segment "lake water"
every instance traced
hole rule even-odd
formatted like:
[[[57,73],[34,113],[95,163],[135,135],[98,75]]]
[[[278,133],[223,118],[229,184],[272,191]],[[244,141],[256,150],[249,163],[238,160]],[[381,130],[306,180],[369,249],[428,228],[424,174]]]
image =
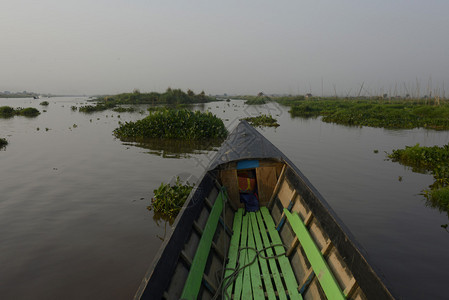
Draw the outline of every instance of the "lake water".
[[[71,110],[71,106],[85,106],[87,98],[45,98],[50,103],[48,107],[39,106],[42,100],[22,99],[0,99],[0,106],[36,107],[43,113],[35,118],[16,117],[0,120],[0,136],[10,142],[0,153],[0,299],[131,299],[170,226],[147,210],[154,189],[177,176],[199,178],[216,151],[206,148],[188,153],[173,153],[176,147],[154,143],[143,145],[121,142],[113,137],[112,132],[120,121],[138,120],[146,115],[146,106],[141,106],[142,113],[118,113],[111,111],[86,114]],[[417,143],[428,146],[448,144],[449,133],[424,130],[391,130],[363,127],[349,127],[325,123],[317,119],[290,118],[287,108],[273,104],[253,107],[245,106],[241,100],[228,102],[215,102],[196,107],[201,110],[209,110],[223,119],[230,130],[235,127],[239,118],[268,112],[279,120],[280,127],[259,130],[274,144],[290,158],[322,194],[367,252],[370,260],[381,270],[395,294],[406,299],[447,299],[449,271],[449,234],[439,226],[448,223],[448,215],[428,206],[419,193],[433,182],[432,176],[414,173],[408,168],[387,160],[385,152]]]

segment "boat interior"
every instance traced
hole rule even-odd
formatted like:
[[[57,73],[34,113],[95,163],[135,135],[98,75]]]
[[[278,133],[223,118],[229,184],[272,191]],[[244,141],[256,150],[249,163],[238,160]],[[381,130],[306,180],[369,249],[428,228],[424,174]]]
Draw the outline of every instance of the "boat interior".
[[[154,293],[160,288],[162,298],[171,299],[368,299],[367,295],[377,295],[382,297],[382,293],[388,293],[371,284],[371,280],[378,280],[375,273],[367,270],[371,270],[364,258],[359,253],[326,205],[322,203],[319,194],[304,177],[298,175],[298,171],[286,163],[269,159],[259,160],[246,160],[225,163],[208,172],[197,187],[198,191],[182,210],[172,237],[164,247],[169,249],[160,254],[159,263],[165,260],[173,265],[156,265],[152,273],[159,272],[158,280],[148,280],[146,290],[139,291],[143,298],[151,289]],[[184,238],[182,245],[172,240]],[[167,269],[169,271],[158,271],[158,267]]]

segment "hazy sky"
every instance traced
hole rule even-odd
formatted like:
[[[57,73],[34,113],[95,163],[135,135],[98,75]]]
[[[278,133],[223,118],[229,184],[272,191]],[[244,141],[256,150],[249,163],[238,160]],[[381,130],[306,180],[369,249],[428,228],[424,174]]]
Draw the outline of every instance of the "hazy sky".
[[[422,92],[432,81],[432,89],[449,89],[449,1],[379,0],[273,1],[231,0],[223,1],[77,0],[0,0],[0,90],[60,93],[110,94],[131,91],[135,88],[145,91],[163,91],[168,87],[195,90],[213,94],[230,93],[254,94],[260,91],[268,93],[305,93],[310,91],[314,94],[357,94],[363,82],[363,94],[393,91],[415,90],[418,82]]]

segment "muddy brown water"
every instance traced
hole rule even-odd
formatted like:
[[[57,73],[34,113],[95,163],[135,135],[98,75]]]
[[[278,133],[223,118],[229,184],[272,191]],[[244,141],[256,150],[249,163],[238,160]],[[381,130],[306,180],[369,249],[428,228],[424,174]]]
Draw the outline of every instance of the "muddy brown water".
[[[0,120],[0,136],[8,139],[9,145],[0,152],[0,299],[131,299],[171,225],[147,210],[154,189],[178,176],[191,180],[200,177],[215,152],[216,145],[203,145],[176,152],[172,144],[164,151],[164,145],[122,142],[114,138],[112,131],[122,122],[141,119],[146,115],[146,106],[139,107],[142,112],[120,113],[109,111],[86,114],[71,110],[71,106],[86,105],[86,97],[62,97],[45,99],[0,99],[0,106],[36,107],[43,113],[35,118],[16,117]],[[287,108],[272,104],[247,108],[241,101],[217,102],[196,106],[200,110],[209,110],[223,119],[230,130],[236,125],[239,118],[270,112],[278,120],[281,127],[258,129],[292,160],[326,199],[366,251],[370,260],[381,270],[395,294],[408,299],[443,299],[447,297],[449,272],[449,234],[439,226],[449,222],[447,214],[427,206],[420,192],[434,181],[430,175],[413,173],[410,169],[387,160],[384,152],[418,143],[428,146],[449,143],[449,133],[419,129],[407,130],[350,127],[325,123],[317,119],[290,118]],[[48,108],[38,105],[43,100],[50,102]]]

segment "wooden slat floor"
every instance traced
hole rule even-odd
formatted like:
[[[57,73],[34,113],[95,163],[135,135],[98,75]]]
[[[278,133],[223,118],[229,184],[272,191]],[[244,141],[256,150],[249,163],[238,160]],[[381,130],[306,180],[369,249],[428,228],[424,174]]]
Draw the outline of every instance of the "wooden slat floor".
[[[285,254],[285,249],[282,245],[281,239],[276,229],[272,218],[267,208],[263,207],[257,212],[245,212],[240,208],[235,215],[233,229],[234,233],[232,237],[229,252],[229,260],[226,268],[224,285],[228,298],[239,299],[303,299],[298,292],[298,286],[289,261]]]

